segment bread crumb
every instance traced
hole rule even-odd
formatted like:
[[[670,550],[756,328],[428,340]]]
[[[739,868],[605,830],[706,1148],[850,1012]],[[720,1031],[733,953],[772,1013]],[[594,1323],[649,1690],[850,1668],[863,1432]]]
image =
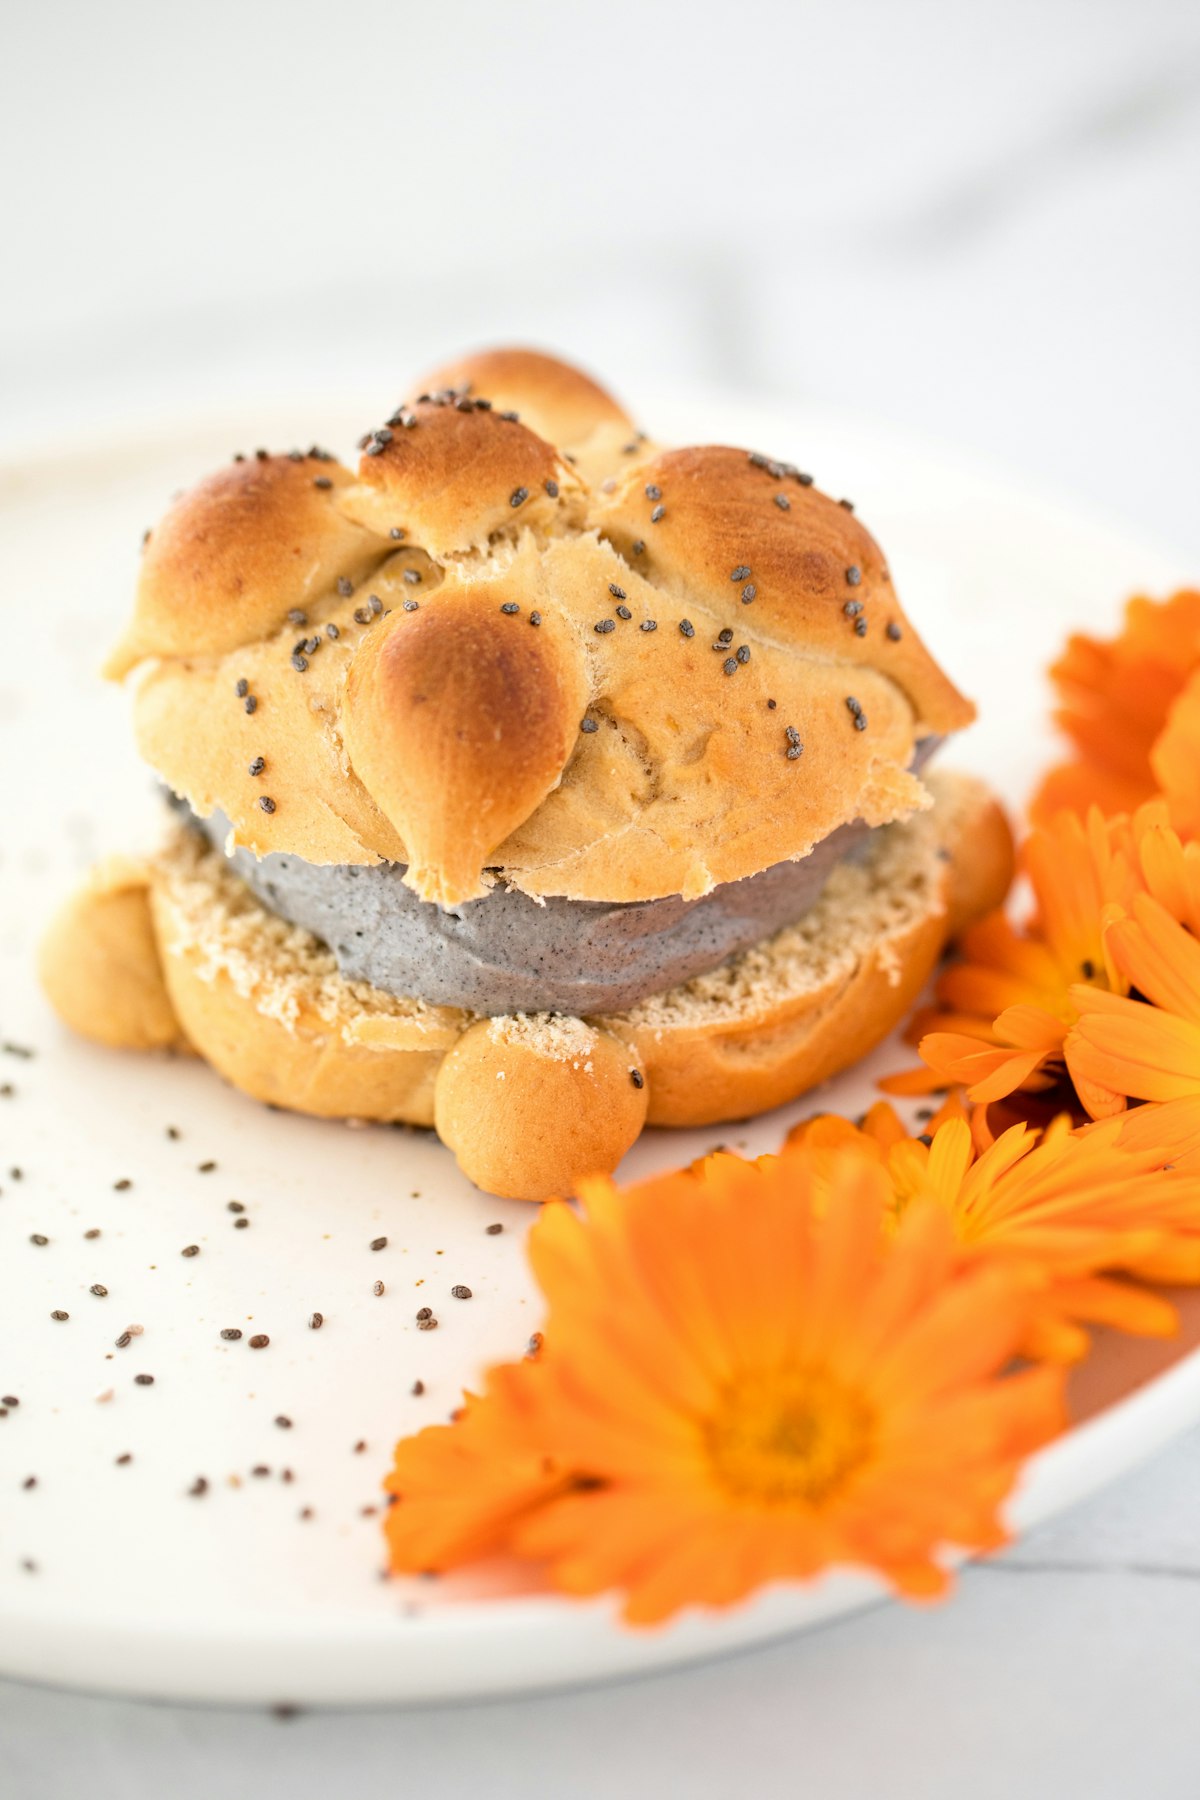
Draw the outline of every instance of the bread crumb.
[[[656,1041],[678,1028],[700,1029],[750,1021],[795,1000],[848,982],[866,957],[873,956],[890,986],[899,983],[903,968],[901,941],[922,918],[944,911],[944,865],[937,852],[957,799],[961,807],[975,805],[975,787],[958,788],[955,778],[935,775],[929,779],[937,800],[937,811],[873,830],[864,856],[839,862],[817,901],[800,920],[721,963],[716,969],[647,999],[620,1015],[602,1016],[597,1023],[620,1030],[651,1033]]]
[[[302,1019],[310,1023],[313,1016],[339,1034],[362,1024],[364,1017],[412,1026],[416,1047],[423,1035],[445,1035],[447,1026],[470,1021],[470,1015],[403,996],[393,996],[367,984],[342,977],[333,954],[319,939],[266,910],[227,865],[221,855],[183,825],[170,835],[154,867],[173,918],[171,954],[193,957],[196,976],[208,984],[225,977],[241,997],[253,999],[257,1011],[294,1031]],[[355,1038],[370,1048],[370,1037]],[[385,1047],[395,1048],[394,1034]]]
[[[493,1043],[504,1045],[519,1045],[553,1061],[570,1062],[576,1068],[587,1066],[596,1040],[595,1030],[580,1019],[568,1015],[544,1013],[536,1014],[517,1013],[493,1018],[489,1023],[489,1037]]]

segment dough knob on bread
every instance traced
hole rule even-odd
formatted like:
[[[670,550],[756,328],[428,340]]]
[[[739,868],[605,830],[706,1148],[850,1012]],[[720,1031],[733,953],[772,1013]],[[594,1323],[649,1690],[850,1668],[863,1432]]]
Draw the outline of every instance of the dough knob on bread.
[[[532,612],[519,582],[501,579],[441,592],[436,606],[392,614],[359,648],[348,673],[342,722],[345,744],[353,770],[405,842],[409,864],[406,881],[421,898],[450,907],[486,892],[481,876],[491,854],[557,784],[575,744],[588,693],[584,655],[568,624]]]
[[[596,498],[591,522],[646,577],[681,603],[704,604],[780,645],[791,645],[801,659],[876,670],[908,697],[921,732],[948,733],[970,724],[975,710],[938,666],[902,611],[883,552],[849,507],[817,489],[808,475],[754,453],[723,446],[697,446],[664,451],[625,475],[612,492]]]
[[[573,451],[600,425],[616,423],[628,433],[634,429],[632,420],[612,395],[581,369],[537,350],[506,346],[470,353],[440,366],[421,383],[428,390],[452,389],[467,397],[488,399],[496,410],[518,410],[522,422],[550,442]]]
[[[576,1181],[586,1174],[612,1171],[640,1134],[646,1118],[648,1096],[639,1053],[609,1034],[570,1017],[518,1015],[477,1022],[461,1036],[440,1067],[435,1088],[435,1124],[440,1137],[453,1150],[461,1170],[480,1188],[503,1197],[536,1201],[569,1195]]]
[[[382,536],[397,527],[434,557],[485,549],[492,537],[509,535],[527,526],[548,531],[581,520],[584,504],[580,485],[557,448],[513,417],[443,393],[400,409],[389,422],[366,438],[357,483],[346,493],[346,511]]]
[[[183,1035],[167,993],[151,915],[149,874],[143,864],[115,856],[94,870],[83,887],[65,903],[53,919],[39,950],[39,975],[44,991],[61,1019],[81,1035],[112,1048],[151,1049],[183,1045]]]
[[[118,680],[145,658],[219,654],[269,635],[284,624],[289,610],[306,607],[340,578],[354,579],[382,554],[383,544],[343,512],[340,499],[353,477],[326,452],[257,456],[235,460],[180,496],[145,540],[132,622],[105,665],[105,675]]]
[[[585,371],[544,353],[520,347],[504,347],[471,353],[445,364],[426,377],[422,386],[430,391],[451,390],[465,397],[486,399],[497,412],[516,412],[521,423],[561,450],[585,481],[596,486],[651,453],[652,448],[624,408]]]

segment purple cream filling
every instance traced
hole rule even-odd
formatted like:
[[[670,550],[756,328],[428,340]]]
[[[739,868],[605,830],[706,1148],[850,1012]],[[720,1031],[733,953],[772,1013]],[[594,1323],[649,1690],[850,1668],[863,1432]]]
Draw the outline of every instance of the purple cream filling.
[[[838,861],[861,854],[871,829],[859,820],[839,827],[798,861],[784,862],[690,900],[675,896],[645,902],[615,903],[550,898],[541,903],[500,881],[486,896],[448,911],[420,899],[402,883],[403,866],[312,865],[293,855],[273,853],[260,859],[241,847],[228,856],[229,865],[267,908],[328,943],[343,975],[389,992],[488,1014],[559,1012],[577,1015],[618,1012],[715,967],[730,956],[796,921],[815,903]],[[226,843],[230,822],[219,813],[195,822],[217,848]],[[937,745],[929,737],[918,744],[912,767],[919,772]]]

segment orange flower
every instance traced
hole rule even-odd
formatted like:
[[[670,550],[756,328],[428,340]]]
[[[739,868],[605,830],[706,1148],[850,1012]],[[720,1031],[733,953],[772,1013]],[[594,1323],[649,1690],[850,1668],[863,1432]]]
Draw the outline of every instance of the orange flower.
[[[1169,709],[1164,726],[1151,751],[1150,760],[1154,776],[1163,795],[1172,825],[1187,839],[1200,837],[1200,671],[1196,671]]]
[[[1135,897],[1131,915],[1111,924],[1107,939],[1128,986],[1144,997],[1086,994],[1079,999],[1080,1016],[1066,1043],[1067,1066],[1094,1115],[1102,1117],[1123,1113],[1128,1098],[1148,1103],[1130,1113],[1119,1141],[1141,1150],[1157,1152],[1162,1161],[1200,1167],[1200,941],[1152,895]]]
[[[528,1358],[520,1364],[500,1366],[490,1371],[483,1398],[467,1395],[453,1426],[432,1426],[399,1442],[386,1490],[405,1499],[402,1512],[393,1504],[384,1523],[395,1566],[423,1573],[486,1556],[521,1516],[573,1485],[536,1446],[536,1434],[530,1431],[533,1391],[540,1377],[540,1362]]]
[[[942,1125],[952,1120],[960,1120],[968,1125],[977,1150],[985,1149],[994,1141],[985,1106],[967,1107],[956,1089],[948,1094],[937,1112],[928,1115],[921,1136],[914,1139],[893,1107],[885,1101],[877,1102],[855,1122],[837,1114],[816,1115],[793,1126],[785,1138],[785,1147],[802,1145],[813,1150],[828,1150],[858,1143],[872,1153],[881,1166],[888,1167],[890,1152],[900,1144],[929,1142]]]
[[[1030,834],[1022,849],[1022,868],[1032,888],[1036,908],[1024,931],[1017,931],[1001,910],[990,915],[963,935],[961,959],[944,970],[935,987],[939,1009],[926,1022],[938,1028],[922,1035],[918,1050],[933,1075],[889,1077],[880,1085],[895,1093],[929,1091],[939,1085],[962,1084],[975,1102],[995,1101],[1019,1089],[1038,1092],[1062,1076],[1063,1041],[1078,1012],[1073,993],[1080,981],[1121,992],[1120,977],[1105,949],[1105,926],[1114,909],[1125,905],[1142,882],[1130,825],[1126,818],[1106,822],[1094,808],[1085,822],[1067,812]]]
[[[546,1207],[531,1231],[530,1256],[548,1306],[546,1360],[491,1377],[508,1385],[496,1406],[492,1387],[460,1425],[435,1428],[399,1448],[388,1531],[394,1569],[442,1567],[499,1547],[546,1563],[555,1586],[576,1596],[621,1591],[629,1621],[655,1623],[690,1605],[728,1606],[770,1581],[807,1578],[836,1563],[868,1565],[908,1596],[936,1595],[948,1583],[940,1547],[992,1548],[1005,1540],[998,1512],[1023,1458],[1061,1428],[1061,1378],[1045,1368],[1003,1374],[1028,1327],[1031,1303],[1027,1272],[995,1262],[964,1268],[944,1206],[917,1197],[891,1232],[883,1230],[892,1190],[875,1153],[854,1145],[829,1153],[802,1148],[752,1164],[722,1153],[687,1171],[620,1192],[605,1178],[582,1183],[585,1218],[559,1202]],[[435,1499],[456,1481],[453,1520],[439,1533]],[[456,1475],[449,1441],[467,1425],[471,1439]]]
[[[1124,628],[1114,640],[1103,640],[1084,635],[1073,636],[1051,673],[1063,703],[1055,718],[1076,746],[1076,758],[1049,771],[1030,810],[1036,822],[1045,823],[1064,807],[1083,813],[1094,803],[1107,813],[1130,812],[1155,793],[1162,781],[1154,751],[1172,705],[1200,665],[1200,592],[1184,591],[1161,603],[1137,597],[1126,606]]]
[[[947,1213],[964,1258],[1026,1264],[1040,1283],[1025,1354],[1056,1361],[1074,1360],[1086,1352],[1089,1340],[1081,1325],[1098,1322],[1143,1335],[1168,1335],[1177,1327],[1174,1311],[1162,1298],[1110,1277],[1116,1270],[1153,1280],[1200,1281],[1200,1177],[1166,1172],[1156,1147],[1116,1148],[1122,1120],[1072,1133],[1069,1119],[1059,1119],[1042,1134],[1018,1123],[992,1141],[983,1107],[967,1119],[949,1114],[919,1138],[909,1137],[892,1109],[879,1105],[868,1114],[860,1130],[888,1175],[896,1217],[919,1199],[934,1199]],[[800,1127],[792,1139],[813,1149],[844,1141],[856,1129],[843,1119],[818,1119]]]

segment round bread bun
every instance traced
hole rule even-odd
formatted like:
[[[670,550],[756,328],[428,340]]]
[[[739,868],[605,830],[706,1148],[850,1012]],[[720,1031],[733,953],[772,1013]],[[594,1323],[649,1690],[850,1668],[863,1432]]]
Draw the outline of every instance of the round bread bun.
[[[647,1117],[647,1091],[640,1058],[630,1047],[603,1030],[573,1018],[530,1018],[518,1016],[477,1021],[465,1031],[440,1065],[435,1085],[435,1126],[465,1175],[480,1188],[502,1196],[535,1200],[572,1193],[578,1180],[590,1172],[613,1169],[639,1136]]]
[[[848,511],[785,466],[729,448],[662,451],[625,436],[620,475],[590,475],[581,454],[599,432],[631,430],[624,411],[580,372],[530,352],[505,350],[450,366],[447,386],[414,401],[366,436],[357,477],[327,459],[272,457],[233,465],[179,500],[149,540],[134,621],[109,667],[118,674],[145,662],[133,708],[140,750],[166,783],[201,815],[226,814],[236,845],[322,863],[402,862],[416,894],[449,905],[481,893],[497,876],[530,895],[623,902],[702,893],[795,857],[855,818],[877,826],[927,807],[928,788],[909,771],[919,739],[967,724],[973,711],[933,661],[901,611],[879,548]],[[495,378],[504,397],[530,396],[521,419],[477,389]],[[419,765],[421,793],[395,766],[397,744]]]
[[[846,1067],[879,1041],[907,1013],[951,936],[1001,901],[1012,875],[1012,844],[1006,820],[984,786],[972,778],[939,772],[930,777],[933,809],[874,833],[862,858],[840,863],[817,903],[796,923],[698,978],[617,1015],[580,1021],[545,1015],[494,1020],[389,996],[340,977],[332,954],[315,939],[264,910],[218,855],[184,829],[149,869],[154,927],[168,994],[181,1032],[234,1086],[278,1106],[316,1114],[436,1125],[468,1177],[500,1196],[534,1200],[569,1193],[584,1168],[611,1170],[645,1123],[676,1126],[718,1123],[784,1103]],[[79,1030],[100,1035],[80,1004],[63,1005],[64,983],[51,979],[50,997]]]
[[[42,986],[59,1017],[74,1031],[107,1047],[133,1050],[186,1049],[186,1041],[167,990],[151,912],[151,868],[147,862],[115,855],[93,869],[84,885],[60,908],[44,935],[39,950],[38,971]]]

